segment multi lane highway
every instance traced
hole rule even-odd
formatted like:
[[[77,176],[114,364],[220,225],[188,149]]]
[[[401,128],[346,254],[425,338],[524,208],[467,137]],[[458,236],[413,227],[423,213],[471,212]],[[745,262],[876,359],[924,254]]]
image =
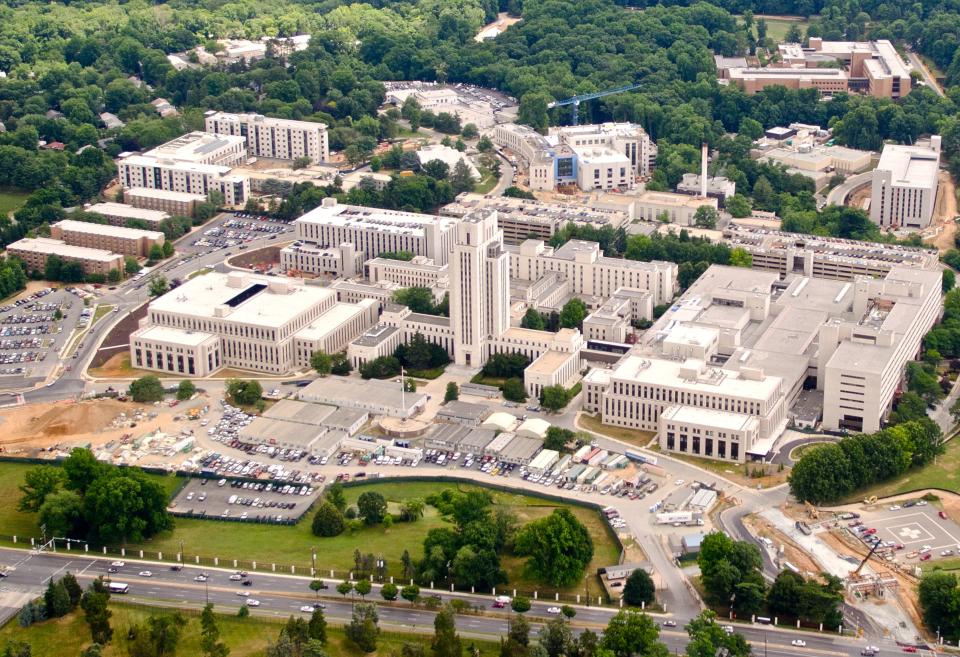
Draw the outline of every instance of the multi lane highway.
[[[4,593],[22,597],[39,594],[50,578],[73,572],[84,586],[101,575],[130,585],[126,599],[162,607],[197,608],[209,601],[222,611],[233,611],[249,599],[260,601],[252,613],[269,616],[307,615],[300,607],[314,603],[316,596],[308,587],[309,578],[256,572],[249,574],[250,586],[230,580],[231,570],[187,566],[177,572],[165,564],[127,560],[112,574],[107,572],[113,560],[66,553],[36,553],[26,550],[0,549],[0,565],[7,567],[8,576],[0,581],[0,588]],[[842,656],[859,654],[868,642],[825,633],[820,634],[759,625],[735,625],[736,629],[750,641],[758,655],[762,649],[767,656],[792,655]],[[439,592],[442,600],[463,599],[480,611],[458,616],[458,630],[465,636],[495,638],[505,634],[508,613],[492,608],[492,596]],[[380,603],[379,614],[382,626],[399,632],[432,632],[434,612],[405,602],[383,604],[378,585],[368,597]],[[351,612],[351,600],[335,592],[336,581],[331,580],[319,599],[326,605],[325,614],[332,621],[347,621]],[[579,632],[586,628],[601,630],[615,613],[615,609],[578,606],[573,624]],[[679,627],[663,629],[661,637],[671,651],[683,652],[687,639],[682,627],[689,618],[676,615],[653,615],[656,621],[675,620]],[[529,613],[534,629],[551,616],[547,610],[554,603],[537,600]],[[879,646],[883,657],[903,652],[891,642],[869,641]],[[0,607],[0,620],[17,612],[14,606]],[[793,647],[791,641],[798,638],[805,640],[806,647]],[[209,577],[204,583],[195,580],[201,573]],[[142,571],[151,571],[151,577],[140,576]],[[431,595],[433,591],[423,591],[422,595]]]

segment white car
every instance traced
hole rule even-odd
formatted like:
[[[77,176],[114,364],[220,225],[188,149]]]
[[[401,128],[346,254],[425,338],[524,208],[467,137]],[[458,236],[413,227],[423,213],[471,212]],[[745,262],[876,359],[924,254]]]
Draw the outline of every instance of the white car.
[[[239,581],[243,578],[242,577],[239,573],[234,573],[229,576],[230,581]]]
[[[257,607],[261,605],[260,601],[256,599],[247,599],[246,604],[247,606],[252,607]]]
[[[115,561],[111,563],[112,568],[113,567],[117,567],[117,568],[126,566],[124,561]]]
[[[791,641],[791,645],[797,647],[806,647],[806,643],[804,640],[800,639],[796,639]]]
[[[205,582],[208,580],[208,576],[203,574],[194,577],[194,581],[199,582]]]
[[[682,486],[685,482],[685,480],[683,479],[678,479],[674,482],[676,486]]]
[[[561,611],[560,607],[553,606],[546,609],[546,613],[551,614],[559,614],[562,612]]]
[[[300,607],[300,611],[305,613],[309,613],[312,614],[314,610],[312,606],[310,605],[304,605]]]
[[[242,597],[249,597],[250,593],[246,591],[238,591],[237,590],[236,595]]]
[[[893,505],[889,507],[889,510],[894,511],[900,510],[902,506],[898,505]]]
[[[152,577],[152,572],[148,570],[144,570],[139,572],[138,575],[142,577]]]

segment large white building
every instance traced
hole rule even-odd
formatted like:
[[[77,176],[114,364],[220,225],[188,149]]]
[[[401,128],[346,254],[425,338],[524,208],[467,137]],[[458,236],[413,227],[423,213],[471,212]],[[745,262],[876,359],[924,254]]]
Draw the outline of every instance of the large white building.
[[[640,125],[629,123],[608,123],[593,125],[558,127],[552,128],[546,137],[527,126],[505,122],[494,127],[491,138],[497,145],[514,153],[521,159],[527,169],[529,186],[532,190],[549,191],[561,185],[574,185],[583,191],[620,189],[633,189],[638,178],[648,177],[656,156],[656,147]]]
[[[556,272],[569,281],[572,295],[608,298],[621,288],[641,289],[651,293],[654,305],[670,302],[678,289],[677,268],[675,263],[660,261],[646,262],[604,256],[598,243],[572,239],[557,249],[548,246],[541,240],[529,239],[517,246],[506,247],[510,254],[510,272],[512,278],[527,281],[537,281],[549,272]]]
[[[183,135],[145,152],[145,156],[163,160],[211,165],[232,166],[244,163],[247,157],[246,142],[244,138],[237,136],[225,136],[196,131]]]
[[[456,226],[453,251],[450,262],[450,311],[454,336],[454,359],[457,364],[472,366],[482,365],[489,354],[488,344],[499,337],[509,326],[509,288],[510,284],[509,257],[503,246],[503,233],[497,228],[496,211],[480,210],[463,218]]]
[[[297,241],[292,245],[281,250],[281,264],[284,269],[316,274],[331,273],[350,276],[360,273],[345,266],[342,272],[330,272],[331,260],[322,261],[321,252],[350,244],[354,252],[365,260],[375,258],[385,252],[408,252],[429,258],[438,265],[445,265],[452,249],[455,219],[415,213],[340,204],[333,198],[326,198],[321,205],[296,220],[294,224]]]
[[[824,429],[876,432],[890,407],[907,361],[917,355],[923,335],[936,321],[941,295],[940,270],[894,267],[881,280],[863,276],[847,281],[792,275],[782,281],[777,273],[713,265],[644,335],[641,343],[611,370],[592,370],[584,380],[584,408],[599,413],[606,424],[657,432],[661,449],[740,462],[768,455],[795,412],[793,407],[806,388],[822,396],[822,422]]]
[[[909,146],[888,144],[884,146],[877,168],[873,171],[872,180],[870,215],[872,221],[885,228],[895,227],[921,229],[929,225],[933,213],[938,185],[941,136],[933,136],[928,145]]]
[[[134,367],[187,376],[207,376],[224,366],[272,374],[284,374],[309,363],[308,349],[340,350],[376,320],[375,303],[340,304],[334,291],[316,286],[308,286],[296,279],[258,276],[241,272],[220,273],[213,272],[192,279],[151,302],[139,328],[130,337],[131,362]]]
[[[308,157],[314,163],[326,162],[329,158],[329,149],[326,125],[322,123],[276,118],[253,113],[243,113],[235,114],[211,111],[206,113],[205,128],[208,133],[244,137],[247,151],[250,156],[286,160],[294,160],[301,157]]]

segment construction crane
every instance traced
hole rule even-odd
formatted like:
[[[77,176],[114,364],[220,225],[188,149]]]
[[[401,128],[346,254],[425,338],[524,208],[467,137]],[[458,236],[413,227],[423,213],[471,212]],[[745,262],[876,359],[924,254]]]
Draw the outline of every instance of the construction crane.
[[[861,571],[869,559],[873,554],[877,550],[881,543],[880,541],[876,541],[873,546],[868,553],[863,559],[860,563],[858,567],[850,574],[849,578],[854,579],[858,577]]]
[[[638,84],[632,84],[620,87],[598,92],[583,94],[562,100],[548,103],[547,107],[550,109],[557,107],[569,105],[573,105],[572,121],[572,125],[576,126],[579,122],[579,106],[581,102],[638,89],[642,85]]]

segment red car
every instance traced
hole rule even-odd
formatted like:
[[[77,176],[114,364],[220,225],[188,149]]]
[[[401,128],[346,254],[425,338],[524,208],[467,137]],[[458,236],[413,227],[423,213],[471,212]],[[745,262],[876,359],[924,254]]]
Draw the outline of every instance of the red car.
[[[932,554],[931,553],[928,553],[921,555],[920,560],[922,561],[926,561],[931,559]]]
[[[864,533],[864,535],[872,535],[876,533],[878,531],[874,528],[869,528],[871,529],[867,529]]]
[[[939,517],[942,519],[947,519],[948,517],[946,512],[941,510],[940,512],[939,510]]]
[[[913,646],[907,646],[903,648],[904,652],[911,653],[917,653],[917,648]]]
[[[863,524],[861,520],[856,520],[849,523],[848,522],[848,527],[855,527],[859,526]]]
[[[505,603],[500,601],[496,601],[492,604],[493,608],[505,608]]]

